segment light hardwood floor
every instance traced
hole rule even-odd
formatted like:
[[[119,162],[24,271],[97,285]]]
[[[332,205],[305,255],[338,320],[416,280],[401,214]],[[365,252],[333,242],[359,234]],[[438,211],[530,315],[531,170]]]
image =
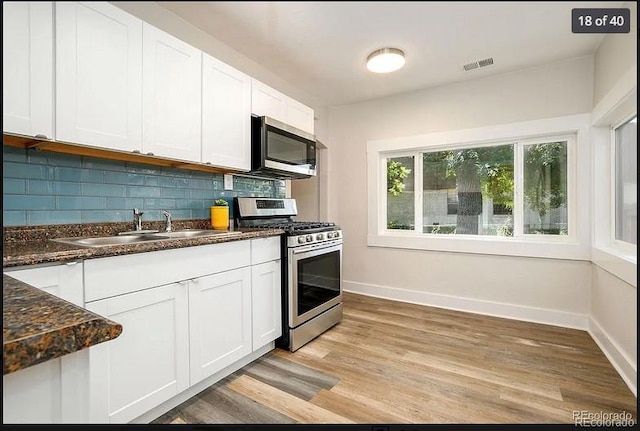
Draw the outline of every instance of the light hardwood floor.
[[[343,321],[294,353],[277,349],[209,388],[157,419],[154,423],[367,423],[371,424],[416,423],[574,423],[573,412],[584,411],[591,413],[630,413],[637,423],[637,400],[587,333],[583,331],[472,314],[379,299],[353,294],[345,294],[345,315]]]

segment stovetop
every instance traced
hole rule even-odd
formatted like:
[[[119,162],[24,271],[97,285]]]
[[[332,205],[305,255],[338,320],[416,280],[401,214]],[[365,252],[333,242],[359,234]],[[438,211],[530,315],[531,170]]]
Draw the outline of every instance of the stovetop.
[[[275,229],[284,229],[287,235],[294,235],[330,231],[339,230],[340,228],[332,222],[319,222],[297,221],[290,220],[292,221],[280,222],[269,222],[256,224],[252,227]]]
[[[283,229],[288,238],[287,243],[290,247],[328,241],[341,241],[342,233],[339,226],[332,222],[310,221],[299,221],[294,219],[297,214],[297,207],[294,199],[278,198],[234,198],[234,219],[237,227],[241,228],[262,229]]]

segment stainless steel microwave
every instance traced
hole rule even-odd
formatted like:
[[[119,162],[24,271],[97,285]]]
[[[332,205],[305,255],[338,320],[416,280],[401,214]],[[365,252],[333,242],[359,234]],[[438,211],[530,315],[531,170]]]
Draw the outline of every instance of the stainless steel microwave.
[[[252,168],[251,173],[272,178],[289,179],[297,179],[308,178],[316,175],[316,143],[315,136],[302,130],[295,128],[269,117],[252,115],[251,121],[252,157]]]

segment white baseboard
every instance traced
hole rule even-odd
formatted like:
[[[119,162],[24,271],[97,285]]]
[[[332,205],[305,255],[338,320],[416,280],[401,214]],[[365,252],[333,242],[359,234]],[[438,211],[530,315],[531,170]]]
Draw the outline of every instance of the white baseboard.
[[[451,296],[384,286],[347,281],[343,281],[343,291],[350,292],[387,299],[454,310],[524,321],[584,330],[589,329],[589,316],[580,314],[497,302]]]
[[[132,424],[147,424],[159,417],[165,413],[206,389],[210,386],[257,359],[275,348],[275,341],[270,343],[252,353],[227,367],[190,387],[174,397],[128,423]]]
[[[632,392],[637,398],[637,363],[635,363],[621,350],[617,344],[592,316],[589,322],[589,327],[588,331],[591,336]]]

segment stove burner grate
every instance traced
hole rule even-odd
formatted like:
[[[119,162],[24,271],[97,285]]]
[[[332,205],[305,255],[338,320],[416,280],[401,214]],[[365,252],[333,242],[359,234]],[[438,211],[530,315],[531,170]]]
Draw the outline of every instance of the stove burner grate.
[[[307,232],[312,231],[333,230],[337,228],[335,223],[329,222],[316,222],[294,221],[289,222],[273,223],[265,223],[259,225],[260,228],[279,229],[283,229],[289,234]]]

